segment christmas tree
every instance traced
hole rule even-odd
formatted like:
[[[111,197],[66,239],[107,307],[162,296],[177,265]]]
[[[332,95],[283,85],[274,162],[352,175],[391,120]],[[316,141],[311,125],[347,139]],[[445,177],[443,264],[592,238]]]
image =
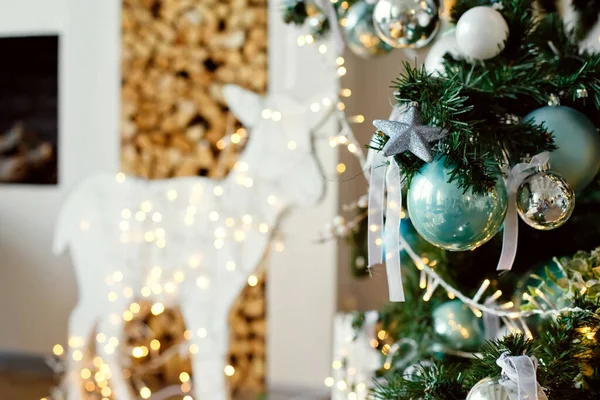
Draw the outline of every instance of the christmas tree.
[[[333,2],[345,40],[353,51],[371,56],[387,52],[392,47],[416,48],[433,43],[424,66],[406,63],[393,83],[395,106],[391,116],[373,122],[377,130],[369,146],[375,154],[371,172],[386,180],[388,189],[401,187],[403,196],[388,190],[386,220],[353,221],[351,239],[363,261],[367,242],[372,254],[380,252],[383,244],[392,279],[396,276],[395,254],[400,254],[401,282],[390,283],[397,301],[380,310],[377,337],[371,344],[382,352],[383,363],[371,395],[379,400],[418,399],[600,399],[600,301],[600,238],[600,190],[598,176],[600,164],[600,56],[583,43],[599,20],[600,6],[597,1],[573,1],[570,21],[566,21],[561,2],[522,0],[459,0],[449,9],[449,28],[438,34],[438,3],[427,1],[380,0],[375,3],[355,1]],[[298,24],[309,22],[317,37],[338,28],[304,1],[286,4],[285,20]],[[360,52],[352,48],[354,30],[363,22]],[[365,214],[383,216],[383,205],[371,202]],[[368,275],[367,262],[354,265],[356,275]],[[371,186],[371,199],[385,196],[382,187]],[[355,326],[360,327],[364,318],[358,314]],[[399,235],[395,220],[402,218]],[[407,205],[406,213],[395,200]]]

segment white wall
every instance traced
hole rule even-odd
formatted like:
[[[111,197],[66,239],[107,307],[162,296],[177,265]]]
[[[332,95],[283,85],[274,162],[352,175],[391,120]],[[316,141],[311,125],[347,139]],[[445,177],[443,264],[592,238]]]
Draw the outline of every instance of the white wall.
[[[50,253],[53,227],[61,201],[76,182],[97,171],[118,171],[119,44],[120,0],[0,0],[0,35],[54,32],[61,34],[59,163],[60,185],[52,188],[0,185],[0,351],[49,353],[54,343],[65,343],[68,314],[75,303],[77,293],[71,265],[67,256],[56,258]],[[314,243],[319,228],[335,214],[337,185],[331,183],[327,200],[317,209],[297,212],[286,221],[282,229],[288,238],[286,251],[273,256],[270,263],[269,298],[269,381],[272,386],[288,385],[321,388],[330,368],[331,328],[336,296],[335,285],[337,267],[335,244],[319,245]],[[284,90],[289,60],[288,36],[280,20],[280,3],[274,0],[271,4],[270,29],[270,89],[277,91]],[[315,93],[334,83],[324,75],[325,65],[313,47],[302,52],[297,59],[297,70],[301,75],[297,93],[302,96]],[[335,153],[322,140],[321,158],[327,171],[335,171]],[[10,57],[3,55],[3,62],[9,62]]]
[[[56,258],[50,253],[53,227],[61,201],[72,186],[87,175],[100,170],[117,171],[118,149],[117,121],[118,79],[117,49],[118,15],[115,1],[65,0],[0,0],[0,36],[58,33],[60,37],[59,185],[54,187],[14,185],[0,185],[0,351],[36,353],[49,353],[54,343],[66,341],[67,317],[76,299],[76,290],[72,270],[67,257]],[[4,54],[1,62],[10,62],[11,55]]]

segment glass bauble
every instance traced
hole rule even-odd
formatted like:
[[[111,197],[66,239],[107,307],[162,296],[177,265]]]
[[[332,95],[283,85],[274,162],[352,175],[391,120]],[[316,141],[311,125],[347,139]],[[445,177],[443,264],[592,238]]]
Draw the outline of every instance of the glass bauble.
[[[399,48],[421,48],[428,44],[434,37],[440,26],[438,5],[433,0],[379,0],[375,7],[373,17],[376,30],[378,34],[385,42],[394,47]]]
[[[477,195],[470,190],[464,192],[463,188],[459,188],[456,181],[449,183],[451,169],[444,167],[444,158],[438,158],[431,163],[425,164],[419,173],[413,177],[407,196],[408,212],[414,227],[423,238],[434,245],[449,251],[464,251],[477,248],[492,238],[502,226],[506,212],[508,200],[505,186],[502,180],[498,180],[492,191]]]
[[[542,123],[553,136],[554,142],[558,148],[550,153],[550,169],[563,177],[577,193],[587,186],[593,179],[600,169],[600,138],[593,123],[582,113],[569,107],[559,106],[547,106],[533,111],[525,117],[524,121],[534,120],[538,124]]]
[[[494,57],[500,53],[504,47],[505,42],[508,37],[509,28],[501,13],[489,6],[478,6],[470,9],[461,16],[456,25],[456,33],[457,45],[461,52],[467,59],[474,60],[486,60]]]
[[[517,191],[517,210],[519,215],[524,222],[535,229],[542,230],[550,230],[558,227],[564,224],[570,218],[575,206],[575,195],[573,190],[562,177],[550,172],[536,172],[528,177],[522,182]]]
[[[485,338],[482,320],[475,315],[472,310],[459,300],[452,300],[437,306],[432,313],[434,330],[438,338],[448,347],[456,350],[467,351],[476,351],[480,345],[484,344]]]
[[[392,48],[381,39],[376,32],[373,20],[373,13],[375,6],[364,1],[360,1],[350,7],[344,17],[344,22],[341,27],[348,47],[353,53],[364,58],[367,58],[388,53]]]
[[[519,398],[519,395],[517,385],[511,382],[507,385],[503,385],[506,378],[500,377],[493,378],[485,378],[478,382],[469,392],[466,400],[510,400]],[[542,388],[538,385],[538,398],[546,398]]]

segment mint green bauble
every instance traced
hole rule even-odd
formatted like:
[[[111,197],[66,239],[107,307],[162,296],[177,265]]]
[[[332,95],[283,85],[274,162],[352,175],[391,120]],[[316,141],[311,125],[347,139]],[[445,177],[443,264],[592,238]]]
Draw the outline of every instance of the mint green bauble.
[[[459,300],[452,300],[437,306],[432,313],[434,331],[442,343],[452,349],[463,351],[475,351],[484,343],[485,339],[483,324],[481,319],[476,317],[472,310]]]
[[[477,248],[492,238],[499,230],[503,223],[507,208],[507,195],[504,183],[500,179],[491,192],[476,194],[470,190],[464,193],[462,188],[458,188],[457,181],[448,184],[450,169],[444,167],[444,158],[439,158],[430,163],[424,165],[419,173],[412,178],[407,197],[409,215],[414,227],[423,238],[437,247],[452,251],[464,251]]]
[[[595,126],[583,113],[569,107],[561,106],[556,107],[548,106],[533,111],[524,118],[525,121],[533,120],[537,123],[544,123],[545,127],[553,134],[554,141],[558,149],[550,153],[550,164],[551,170],[564,177],[573,189],[577,192],[585,188],[593,179],[600,169],[600,139]]]

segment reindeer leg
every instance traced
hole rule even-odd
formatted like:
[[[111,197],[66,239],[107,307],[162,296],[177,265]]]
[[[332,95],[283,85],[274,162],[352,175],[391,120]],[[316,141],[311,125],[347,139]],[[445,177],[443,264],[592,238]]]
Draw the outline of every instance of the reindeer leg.
[[[214,309],[214,305],[210,302],[203,302],[199,293],[190,293],[190,299],[181,305],[181,310],[186,326],[193,333],[190,344],[198,346],[199,352],[191,355],[194,399],[226,400],[230,398],[224,371],[226,364],[226,355],[229,335],[226,326],[226,315],[222,316],[223,320],[222,329],[215,329],[213,325],[207,323]]]
[[[102,345],[97,346],[97,351],[104,362],[109,367],[111,377],[110,380],[113,397],[119,400],[132,400],[137,398],[127,381],[123,375],[123,367],[122,363],[123,355],[121,350],[125,344],[124,322],[120,317],[118,321],[110,321],[109,315],[101,320],[97,331],[104,333],[109,340],[113,337],[117,338],[119,342],[118,347],[112,351],[107,351],[106,346]],[[117,315],[121,316],[129,304],[122,303],[117,305],[113,310]]]
[[[74,347],[69,346],[67,357],[67,369],[65,377],[68,389],[67,400],[80,400],[84,397],[83,386],[80,377],[80,372],[85,366],[85,361],[83,358],[79,360],[74,360],[73,355],[75,351],[79,351],[85,354],[85,350],[88,348],[90,337],[93,331],[94,325],[97,321],[97,314],[91,311],[93,308],[87,306],[87,303],[79,302],[71,314],[69,321],[69,338],[76,338],[80,342]]]

